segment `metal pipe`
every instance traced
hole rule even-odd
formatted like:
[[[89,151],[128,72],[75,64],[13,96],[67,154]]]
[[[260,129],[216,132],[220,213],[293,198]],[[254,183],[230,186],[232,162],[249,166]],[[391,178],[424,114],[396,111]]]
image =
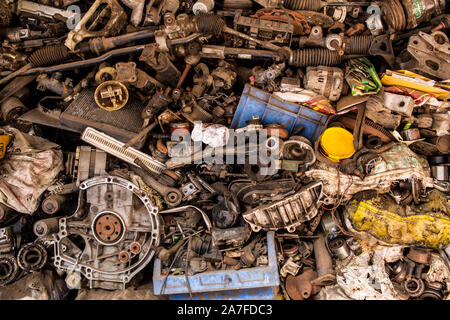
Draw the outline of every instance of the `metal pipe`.
[[[327,285],[334,284],[336,280],[334,273],[333,267],[332,260],[331,256],[326,247],[325,240],[326,242],[325,236],[322,232],[318,234],[318,238],[314,239],[313,247],[316,264],[316,270],[318,274],[318,278],[310,282],[314,285]]]

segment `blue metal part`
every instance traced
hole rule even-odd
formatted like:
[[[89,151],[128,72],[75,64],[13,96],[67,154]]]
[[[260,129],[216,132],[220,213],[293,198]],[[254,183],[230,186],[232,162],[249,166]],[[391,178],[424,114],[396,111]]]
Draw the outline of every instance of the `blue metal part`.
[[[307,138],[313,143],[318,139],[323,130],[328,119],[328,115],[323,114],[304,106],[282,100],[262,90],[256,88],[248,84],[246,84],[241,96],[240,100],[232,121],[231,128],[241,128],[246,126],[246,121],[251,120],[254,116],[258,116],[261,120],[263,124],[277,123],[281,125],[285,125],[285,129],[291,134],[295,132],[299,127],[303,127],[299,134]]]
[[[280,283],[275,249],[274,232],[267,232],[268,260],[268,265],[257,267],[238,270],[228,270],[210,271],[197,274],[188,277],[190,287],[192,293],[201,293],[208,292],[211,298],[228,296],[226,292],[233,290],[237,292],[229,293],[230,297],[234,295],[239,296],[243,299],[246,295],[253,298],[257,295],[255,292],[268,287],[278,287]],[[154,266],[153,279],[154,295],[165,294],[169,295],[189,293],[185,275],[169,276],[165,281],[166,276],[161,274],[161,260],[155,259]],[[258,294],[269,293],[269,291],[262,291]],[[256,291],[249,291],[244,289],[257,289]],[[215,291],[222,291],[221,295]],[[164,283],[164,288],[162,289]]]
[[[194,293],[192,297],[188,294],[183,294],[169,295],[169,300],[235,300],[275,300],[277,296],[278,291],[278,287],[264,287],[260,288],[248,289],[235,290],[221,291],[198,293]]]

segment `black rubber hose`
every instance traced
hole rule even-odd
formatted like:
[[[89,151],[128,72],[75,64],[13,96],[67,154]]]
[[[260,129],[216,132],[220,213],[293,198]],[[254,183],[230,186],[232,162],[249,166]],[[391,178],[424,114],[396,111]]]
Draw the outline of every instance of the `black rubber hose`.
[[[29,60],[33,67],[42,67],[56,64],[65,61],[69,56],[70,52],[68,48],[63,44],[59,44],[57,45],[44,47],[37,50],[30,55]]]

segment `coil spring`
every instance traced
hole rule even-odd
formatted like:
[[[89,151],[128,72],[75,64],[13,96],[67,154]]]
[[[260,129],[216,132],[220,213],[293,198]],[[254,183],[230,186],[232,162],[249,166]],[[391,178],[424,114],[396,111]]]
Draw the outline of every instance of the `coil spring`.
[[[37,50],[32,54],[30,55],[29,60],[34,67],[40,67],[52,65],[63,62],[69,55],[69,51],[67,47],[62,44],[52,46],[44,47]]]
[[[327,49],[319,48],[309,48],[305,49],[293,50],[289,62],[290,65],[298,67],[313,66],[323,65],[324,66],[334,66],[339,64],[342,62],[342,58],[336,51],[332,51]]]
[[[345,47],[344,49],[346,53],[351,54],[363,54],[367,53],[369,49],[374,37],[372,36],[355,36],[348,38],[345,43]]]
[[[219,16],[217,16],[210,14],[200,14],[197,19],[197,27],[200,33],[219,34],[220,34],[225,23]]]
[[[319,11],[321,8],[321,0],[285,0],[283,4],[285,8],[293,10],[306,10]]]

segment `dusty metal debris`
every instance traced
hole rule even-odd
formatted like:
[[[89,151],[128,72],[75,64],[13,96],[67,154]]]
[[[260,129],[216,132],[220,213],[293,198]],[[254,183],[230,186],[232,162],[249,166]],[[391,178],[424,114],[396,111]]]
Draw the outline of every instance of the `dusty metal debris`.
[[[335,1],[311,0],[91,0],[0,0],[0,284],[0,298],[10,289],[11,296],[26,299],[63,299],[69,290],[80,290],[80,299],[95,296],[90,289],[119,290],[138,288],[145,281],[152,282],[154,298],[222,298],[237,297],[277,299],[448,299],[450,279],[450,221],[449,192],[450,112],[448,76],[450,72],[448,3],[443,0]],[[134,294],[116,292],[103,296],[130,297]]]

